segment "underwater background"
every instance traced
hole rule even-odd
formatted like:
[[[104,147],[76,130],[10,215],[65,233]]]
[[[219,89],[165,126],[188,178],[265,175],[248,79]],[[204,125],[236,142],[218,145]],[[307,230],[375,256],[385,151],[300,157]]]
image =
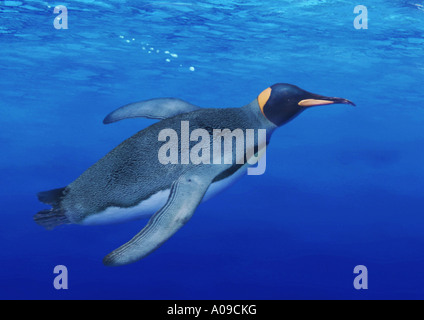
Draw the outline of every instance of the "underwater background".
[[[423,200],[424,174],[424,113],[423,94],[424,72],[424,2],[417,0],[368,1],[296,0],[107,1],[79,0],[61,2],[2,0],[0,4],[0,248],[0,299],[391,299],[424,299],[424,223]],[[133,237],[147,221],[97,227],[65,226],[49,232],[33,223],[33,214],[48,207],[37,201],[38,192],[66,186],[122,141],[154,122],[137,118],[106,126],[101,122],[109,112],[127,103],[159,97],[177,97],[203,107],[240,107],[254,100],[262,90],[278,82],[291,83],[311,92],[350,99],[357,104],[357,108],[342,105],[313,108],[276,132],[268,149],[266,175],[248,176],[215,198],[199,206],[193,219],[158,251],[140,262],[122,268],[105,268],[102,263],[103,257]],[[69,270],[69,290],[55,291],[53,268],[64,264]],[[355,291],[353,269],[364,264],[369,270],[369,290]],[[56,30],[53,25],[56,5],[67,5],[69,30]],[[368,29],[356,30],[354,8],[359,5],[368,7]]]

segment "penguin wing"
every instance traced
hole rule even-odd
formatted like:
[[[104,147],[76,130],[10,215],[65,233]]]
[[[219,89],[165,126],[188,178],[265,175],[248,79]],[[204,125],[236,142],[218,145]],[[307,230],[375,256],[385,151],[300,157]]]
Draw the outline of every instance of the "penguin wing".
[[[182,100],[174,98],[159,98],[135,103],[124,106],[112,112],[104,119],[103,123],[108,124],[116,122],[121,120],[133,118],[139,118],[139,117],[151,119],[157,119],[161,120],[173,117],[177,115],[194,111],[200,109],[199,107]]]
[[[174,182],[171,188],[171,192],[166,205],[155,214],[150,220],[144,229],[139,233],[130,241],[108,255],[104,258],[103,263],[107,266],[120,266],[133,263],[146,257],[162,245],[190,220],[199,204],[200,204],[204,196],[213,180],[194,174],[184,174],[178,180]]]

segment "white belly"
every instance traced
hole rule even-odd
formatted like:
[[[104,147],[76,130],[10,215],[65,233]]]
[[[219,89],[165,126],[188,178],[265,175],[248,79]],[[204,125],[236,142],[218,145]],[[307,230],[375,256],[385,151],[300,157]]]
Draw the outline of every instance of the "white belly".
[[[148,218],[150,217],[165,205],[169,197],[170,191],[169,189],[158,192],[135,207],[127,208],[111,207],[100,213],[90,216],[80,224],[89,226],[92,225],[101,225],[119,223]],[[210,199],[240,179],[246,172],[247,168],[242,168],[231,176],[223,180],[213,183],[209,188],[203,200],[203,202]]]

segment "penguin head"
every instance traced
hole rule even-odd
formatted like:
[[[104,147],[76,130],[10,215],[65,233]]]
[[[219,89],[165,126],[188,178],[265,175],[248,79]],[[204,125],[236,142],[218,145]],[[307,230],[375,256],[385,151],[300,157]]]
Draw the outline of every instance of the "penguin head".
[[[342,98],[328,97],[308,92],[294,85],[288,84],[275,84],[261,93],[258,98],[258,103],[263,115],[270,121],[277,126],[281,126],[287,123],[293,119],[308,108],[318,106],[336,104],[346,104],[356,106],[353,102]]]

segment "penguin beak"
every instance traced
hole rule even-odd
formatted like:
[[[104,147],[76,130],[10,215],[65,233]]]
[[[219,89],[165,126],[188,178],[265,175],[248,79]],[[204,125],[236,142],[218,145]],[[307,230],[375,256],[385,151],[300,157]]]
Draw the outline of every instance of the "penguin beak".
[[[306,99],[299,102],[298,105],[302,107],[312,107],[325,105],[338,104],[345,104],[349,105],[356,106],[352,101],[342,98],[332,97],[327,97],[318,95],[314,95],[314,97],[310,99]]]

